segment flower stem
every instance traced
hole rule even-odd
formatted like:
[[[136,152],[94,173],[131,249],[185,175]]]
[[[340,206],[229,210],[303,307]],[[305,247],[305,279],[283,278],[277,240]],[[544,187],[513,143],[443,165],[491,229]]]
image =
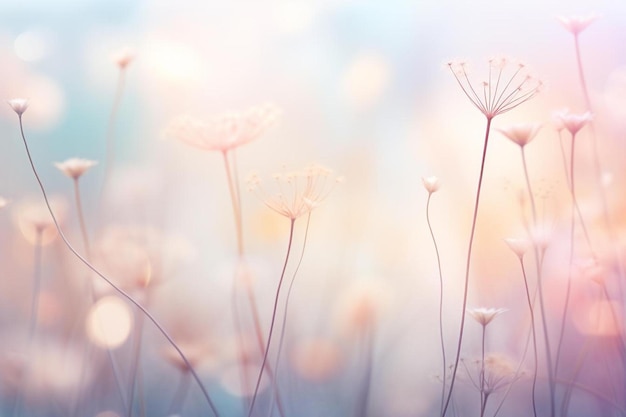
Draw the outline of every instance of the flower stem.
[[[519,258],[519,259],[523,277],[525,290],[528,304],[531,322],[531,328],[533,349],[534,359],[532,383],[532,399],[533,413],[534,417],[537,417],[536,396],[536,388],[538,368],[538,354],[535,325],[535,318],[533,304],[530,293],[527,276],[522,257]]]
[[[247,416],[251,417],[258,394],[262,378],[266,365],[269,353],[277,313],[280,294],[290,254],[293,239],[295,220],[293,217],[290,221],[290,230],[287,250],[280,278],[278,284],[275,297],[270,327],[262,363],[256,383],[252,399]]]
[[[457,347],[456,350],[456,356],[453,368],[450,385],[441,416],[445,417],[452,396],[459,363],[463,337],[467,304],[470,268],[471,264],[471,256],[477,219],[485,163],[492,118],[487,117],[487,121],[480,171],[475,200],[473,218],[467,254],[464,284],[463,298],[461,312],[461,320]]]
[[[367,417],[368,413],[368,409],[371,386],[373,363],[373,353],[374,333],[372,325],[368,325],[363,330],[363,336],[364,350],[363,355],[365,363],[365,373],[363,380],[358,402],[355,411],[355,417]]]
[[[442,355],[442,391],[441,398],[440,413],[443,413],[444,400],[446,389],[446,381],[447,365],[445,347],[443,325],[443,279],[440,255],[437,243],[430,219],[430,201],[433,193],[429,193],[426,205],[426,217],[427,223],[436,254],[437,264],[438,268],[440,289],[439,294],[439,332]]]
[[[116,150],[115,136],[116,130],[116,122],[122,96],[124,91],[125,81],[125,69],[121,68],[118,75],[117,83],[113,102],[108,122],[106,134],[106,153],[104,165],[104,178],[101,192],[101,196],[105,195],[110,177],[115,164]]]
[[[150,312],[131,296],[115,284],[107,277],[95,267],[73,247],[63,232],[52,209],[44,186],[34,164],[27,141],[24,134],[22,116],[18,115],[21,136],[30,165],[43,197],[46,205],[59,235],[70,252],[87,267],[102,279],[117,292],[123,297],[138,308],[153,324],[175,350],[188,367],[213,413],[216,417],[220,416],[205,386],[185,355],[169,334]]]
[[[137,380],[137,376],[139,372],[142,346],[144,323],[144,316],[140,314],[137,318],[137,322],[133,334],[133,342],[132,344],[133,348],[130,369],[130,390],[127,413],[129,417],[133,415],[135,388],[138,382]],[[150,305],[146,300],[146,306]]]
[[[242,226],[242,221],[241,204],[237,190],[238,186],[235,184],[228,156],[228,151],[222,152],[227,178],[228,185],[234,216],[236,232],[237,248],[237,252],[240,258],[244,255],[243,233]]]
[[[486,329],[486,325],[482,325],[481,350],[481,365],[479,382],[480,388],[480,417],[484,417],[485,410],[487,398],[488,395],[486,391],[485,374],[485,347]]]
[[[168,415],[174,415],[182,410],[184,403],[186,397],[188,393],[189,387],[191,381],[189,372],[186,370],[181,373],[181,376],[176,390],[169,407]]]

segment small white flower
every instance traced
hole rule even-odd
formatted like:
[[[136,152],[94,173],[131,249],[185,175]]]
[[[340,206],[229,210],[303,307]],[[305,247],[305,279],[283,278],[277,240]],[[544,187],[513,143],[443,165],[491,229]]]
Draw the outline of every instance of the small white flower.
[[[82,176],[86,171],[98,163],[96,161],[79,158],[70,158],[61,163],[57,162],[53,164],[66,175],[71,178],[75,179],[75,180]]]
[[[495,309],[497,308],[487,308],[482,307],[476,308],[467,309],[467,313],[474,318],[477,322],[483,326],[488,325],[494,318],[507,310],[501,308]]]
[[[521,259],[529,249],[532,243],[526,239],[514,238],[507,238],[503,240],[515,254]]]
[[[440,187],[440,183],[438,177],[434,176],[430,176],[428,177],[423,177],[422,180],[424,186],[427,191],[431,194],[437,191]]]
[[[506,128],[496,129],[509,139],[521,147],[523,147],[533,140],[536,136],[538,132],[541,128],[541,125],[537,123],[525,123],[521,124],[515,124]]]
[[[7,102],[16,113],[20,116],[27,110],[28,106],[28,101],[27,99],[19,98],[15,98],[7,101]]]

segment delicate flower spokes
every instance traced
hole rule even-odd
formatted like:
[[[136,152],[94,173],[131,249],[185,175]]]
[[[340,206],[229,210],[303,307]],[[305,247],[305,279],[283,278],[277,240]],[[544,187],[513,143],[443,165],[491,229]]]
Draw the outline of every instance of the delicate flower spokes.
[[[7,101],[7,102],[13,110],[14,111],[21,117],[23,113],[27,110],[29,104],[27,99],[19,98],[15,98]]]
[[[488,308],[480,307],[478,308],[473,308],[467,309],[467,313],[473,318],[480,324],[484,326],[488,325],[495,317],[507,311],[506,309],[500,308]]]
[[[430,176],[428,177],[423,177],[422,180],[424,186],[427,191],[431,194],[439,190],[440,186],[440,183],[438,177],[434,176]]]
[[[514,363],[507,357],[501,354],[491,353],[486,356],[484,360],[484,364],[478,359],[470,361],[470,365],[472,365],[476,368],[472,371],[467,364],[468,360],[461,359],[464,365],[470,381],[476,389],[485,394],[489,395],[506,387],[520,379],[524,374],[517,371]],[[484,378],[481,385],[481,380],[480,376],[484,370]],[[476,374],[476,379],[473,375]]]
[[[593,13],[586,16],[562,16],[556,17],[565,28],[569,32],[576,36],[581,32],[586,29],[589,25],[600,17],[598,14]]]
[[[510,140],[515,143],[521,147],[525,146],[529,143],[535,138],[542,126],[541,124],[537,123],[521,123],[519,124],[513,124],[506,128],[502,128],[496,129],[501,133]]]
[[[281,113],[278,107],[272,104],[259,105],[244,112],[227,112],[216,116],[205,122],[186,115],[175,118],[170,124],[166,131],[166,135],[198,148],[206,150],[215,150],[224,152],[257,139],[271,127],[275,125]]]
[[[259,197],[269,208],[286,217],[294,220],[316,208],[321,204],[334,188],[336,184],[343,181],[343,177],[335,177],[330,169],[320,165],[310,165],[300,171],[293,171],[277,173],[272,176],[278,193],[272,194],[266,190],[260,177],[254,173],[248,179],[248,189],[256,193]]]
[[[96,161],[80,158],[71,158],[61,162],[55,162],[54,165],[62,172],[67,176],[75,180],[81,177],[86,171],[98,163]]]
[[[528,74],[524,63],[514,64],[505,58],[491,58],[489,62],[489,71],[487,80],[480,83],[481,88],[475,87],[468,75],[466,62],[449,62],[448,66],[465,94],[476,107],[489,119],[509,111],[535,96],[542,87],[542,82]]]

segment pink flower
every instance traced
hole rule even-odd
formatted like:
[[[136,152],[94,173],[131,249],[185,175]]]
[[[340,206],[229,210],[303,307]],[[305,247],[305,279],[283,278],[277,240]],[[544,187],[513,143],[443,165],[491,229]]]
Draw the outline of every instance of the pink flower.
[[[86,171],[98,163],[95,161],[79,158],[70,158],[61,163],[57,162],[53,164],[67,176],[75,180],[82,176]]]
[[[567,30],[571,33],[576,36],[581,32],[587,28],[592,22],[599,18],[599,15],[594,13],[587,16],[570,16],[566,17],[562,16],[557,17],[557,18],[565,28]]]
[[[185,115],[177,118],[172,121],[166,131],[167,136],[181,141],[187,144],[201,149],[225,152],[257,139],[275,124],[280,114],[280,110],[271,103],[251,108],[245,112],[238,113],[234,112],[227,112],[214,117],[205,122]]]
[[[586,112],[582,114],[575,114],[568,111],[564,111],[560,113],[559,112],[558,117],[561,121],[565,129],[567,129],[572,135],[576,135],[585,125],[592,121],[593,117],[590,112]]]
[[[525,254],[530,248],[531,242],[526,239],[512,238],[505,238],[505,242],[509,247],[519,258],[523,258]]]
[[[135,59],[136,55],[135,51],[131,48],[125,47],[112,55],[112,59],[115,64],[122,70],[124,69]]]
[[[509,139],[521,147],[523,147],[533,140],[541,128],[541,125],[536,123],[526,123],[522,124],[518,124],[512,125],[507,128],[496,129]]]
[[[493,308],[487,308],[482,307],[469,309],[466,312],[480,324],[483,326],[487,326],[495,317],[507,311],[506,309],[498,308],[499,309]]]
[[[428,192],[430,194],[434,193],[435,192],[440,188],[440,184],[439,179],[435,176],[431,176],[423,178],[422,177],[422,181],[425,188]]]

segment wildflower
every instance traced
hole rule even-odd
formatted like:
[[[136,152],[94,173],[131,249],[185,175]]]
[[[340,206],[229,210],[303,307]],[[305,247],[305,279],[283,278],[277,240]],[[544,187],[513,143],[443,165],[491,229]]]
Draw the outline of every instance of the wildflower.
[[[488,325],[494,318],[507,310],[500,308],[497,309],[493,308],[487,308],[481,307],[479,308],[467,309],[467,313],[473,318],[480,324],[484,327]]]
[[[112,55],[112,59],[115,64],[122,70],[124,69],[135,59],[136,55],[135,51],[131,48],[127,47],[126,46]]]
[[[422,180],[423,184],[427,191],[431,194],[437,191],[440,187],[440,183],[438,177],[433,176],[429,176],[429,177],[422,178]]]
[[[507,238],[503,240],[515,254],[521,259],[528,250],[531,244],[528,240],[524,239],[514,238]]]
[[[336,184],[343,181],[343,177],[334,177],[332,170],[320,165],[310,165],[302,170],[274,174],[273,178],[279,191],[275,196],[267,193],[259,176],[255,174],[248,179],[249,189],[257,194],[269,208],[290,219],[294,220],[308,213],[319,206],[330,193]]]
[[[594,13],[587,16],[568,16],[570,17],[561,16],[557,17],[557,18],[565,28],[569,32],[576,36],[581,32],[587,28],[590,24],[600,17],[600,16]]]
[[[484,373],[483,392],[488,395],[503,388],[516,381],[521,375],[516,372],[516,368],[510,359],[502,355],[496,354],[489,354],[484,361]]]
[[[503,129],[496,129],[501,133],[510,140],[515,143],[521,147],[524,147],[534,139],[541,128],[541,125],[537,123],[524,123],[522,124],[515,124]]]
[[[257,139],[275,124],[280,114],[280,110],[272,104],[265,104],[260,106],[253,107],[244,112],[227,112],[216,116],[206,122],[184,115],[174,119],[166,130],[166,136],[182,141],[187,144],[201,149],[225,152]]]
[[[590,112],[586,112],[581,114],[577,114],[569,112],[569,110],[565,110],[558,113],[557,116],[561,121],[565,129],[567,129],[572,135],[576,135],[585,125],[592,121],[593,117]]]
[[[23,113],[27,110],[29,104],[27,99],[17,98],[13,98],[15,99],[8,100],[7,102],[10,106],[17,114],[17,115],[21,117]]]
[[[488,78],[480,84],[480,88],[474,86],[468,75],[467,64],[463,62],[449,62],[448,66],[465,94],[476,107],[490,120],[496,116],[509,111],[534,97],[542,87],[542,82],[528,74],[525,65],[521,63],[515,64],[504,58],[491,58],[489,62]]]
[[[98,163],[92,160],[85,159],[79,158],[70,158],[61,163],[57,162],[53,164],[67,176],[76,180],[83,175],[86,171]]]
[[[9,200],[3,197],[0,197],[0,209],[5,207],[9,204]]]

